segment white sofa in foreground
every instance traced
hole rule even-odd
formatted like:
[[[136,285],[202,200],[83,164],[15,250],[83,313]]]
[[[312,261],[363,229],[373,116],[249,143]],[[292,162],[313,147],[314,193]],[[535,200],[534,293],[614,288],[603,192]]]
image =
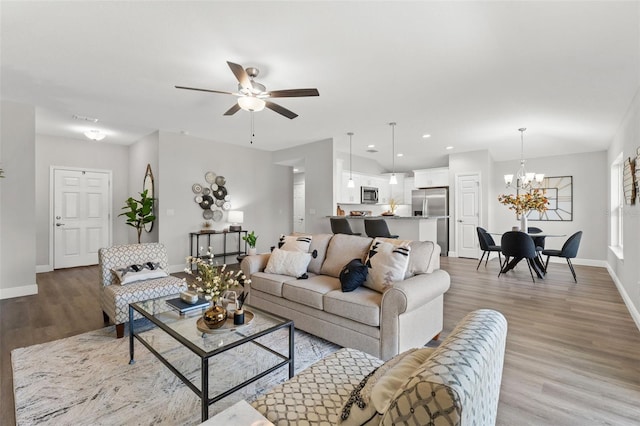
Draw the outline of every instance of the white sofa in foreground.
[[[365,261],[372,245],[372,238],[341,234],[312,234],[309,252],[314,254],[307,268],[308,279],[298,279],[292,276],[264,272],[271,254],[260,254],[246,257],[241,264],[242,271],[252,280],[249,286],[249,304],[293,320],[295,327],[345,347],[358,349],[376,357],[386,360],[407,349],[423,346],[433,338],[437,338],[443,327],[443,295],[450,287],[450,276],[444,271],[439,269],[440,246],[432,242],[407,242],[411,248],[409,252],[407,269],[403,279],[394,282],[382,291],[363,286],[349,292],[343,292],[339,276],[345,265],[355,258]]]

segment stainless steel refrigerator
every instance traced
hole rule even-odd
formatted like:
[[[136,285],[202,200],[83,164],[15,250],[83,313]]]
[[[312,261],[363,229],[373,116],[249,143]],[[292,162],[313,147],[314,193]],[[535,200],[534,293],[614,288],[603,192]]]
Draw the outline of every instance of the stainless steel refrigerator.
[[[412,192],[412,212],[413,216],[419,216],[437,218],[437,243],[441,246],[441,256],[447,256],[448,250],[449,232],[448,193],[449,187],[438,187],[434,188],[429,188],[414,190]]]

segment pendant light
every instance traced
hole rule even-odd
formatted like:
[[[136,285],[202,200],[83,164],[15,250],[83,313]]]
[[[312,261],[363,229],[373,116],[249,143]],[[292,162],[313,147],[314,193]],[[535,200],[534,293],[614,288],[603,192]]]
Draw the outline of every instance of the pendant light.
[[[388,184],[395,185],[397,184],[397,179],[395,173],[395,128],[396,122],[390,122],[389,125],[391,126],[392,130],[392,173]]]
[[[520,167],[515,175],[516,181],[515,188],[522,190],[529,190],[536,184],[540,185],[544,178],[544,174],[535,173],[526,171],[525,166],[526,161],[524,158],[524,154],[523,135],[527,128],[521,128],[517,130],[521,133],[521,152]],[[514,174],[506,174],[504,177],[505,183],[507,188],[515,186],[513,185]]]
[[[347,134],[349,135],[350,151],[349,150],[350,155],[349,159],[350,161],[349,166],[350,164],[350,177],[347,186],[349,188],[354,188],[354,182],[352,178],[352,136],[355,134],[352,132],[348,132]]]

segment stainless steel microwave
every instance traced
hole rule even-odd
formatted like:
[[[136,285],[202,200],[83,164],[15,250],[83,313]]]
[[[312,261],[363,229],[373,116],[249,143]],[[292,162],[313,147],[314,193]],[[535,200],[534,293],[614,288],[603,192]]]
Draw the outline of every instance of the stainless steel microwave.
[[[378,203],[378,188],[361,186],[361,204],[374,204]]]

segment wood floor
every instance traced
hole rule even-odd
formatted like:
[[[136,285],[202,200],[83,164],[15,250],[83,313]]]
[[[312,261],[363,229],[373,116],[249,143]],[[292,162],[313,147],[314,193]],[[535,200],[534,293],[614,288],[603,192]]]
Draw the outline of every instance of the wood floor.
[[[602,268],[576,266],[579,284],[575,285],[568,267],[562,264],[551,264],[547,279],[532,284],[527,268],[521,266],[499,278],[497,261],[491,261],[486,269],[475,270],[477,261],[457,258],[442,258],[442,267],[452,275],[452,285],[445,297],[444,337],[467,312],[480,308],[496,309],[505,315],[509,324],[507,348],[498,416],[498,425],[640,425],[640,334],[606,270]],[[96,266],[66,269],[37,275],[39,295],[0,301],[0,425],[15,425],[10,355],[12,349],[57,339],[104,327],[98,299],[98,272]]]

